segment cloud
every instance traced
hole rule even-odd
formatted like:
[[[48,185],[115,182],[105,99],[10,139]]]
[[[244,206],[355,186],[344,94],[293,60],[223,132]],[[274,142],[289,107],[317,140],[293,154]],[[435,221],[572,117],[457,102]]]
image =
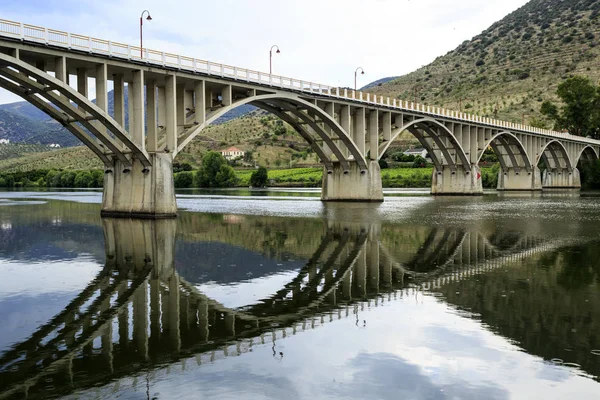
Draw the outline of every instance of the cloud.
[[[444,399],[482,399],[497,400],[510,398],[507,391],[491,384],[475,386],[469,382],[457,378],[450,383],[434,383],[433,378],[422,374],[419,367],[411,364],[399,357],[384,353],[365,354],[361,353],[351,360],[345,367],[352,370],[352,379],[334,389],[328,388],[329,394],[333,394],[345,399],[363,399],[367,398],[380,399],[429,399],[433,400]]]

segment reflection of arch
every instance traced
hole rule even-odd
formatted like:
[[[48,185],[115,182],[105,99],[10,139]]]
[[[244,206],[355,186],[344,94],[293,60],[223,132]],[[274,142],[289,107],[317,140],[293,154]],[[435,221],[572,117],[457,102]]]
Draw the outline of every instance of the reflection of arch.
[[[458,248],[461,246],[466,236],[466,232],[459,231],[455,232],[448,229],[433,229],[430,233],[424,243],[419,249],[412,260],[403,266],[410,273],[425,274],[431,271],[442,267],[449,263],[454,257]]]
[[[572,171],[573,167],[567,151],[563,144],[557,140],[552,140],[545,145],[539,155],[536,161],[536,165],[538,164],[541,158],[543,158],[545,162],[547,167],[551,170],[558,169],[566,169]]]
[[[493,249],[498,252],[509,252],[521,245],[523,237],[519,232],[513,231],[501,232],[503,231],[497,231],[492,234],[487,240],[487,244]]]
[[[379,159],[383,156],[391,144],[406,130],[412,133],[419,141],[428,152],[437,170],[441,171],[443,165],[448,165],[451,170],[456,170],[457,165],[461,165],[468,171],[470,163],[464,151],[456,138],[450,130],[443,124],[431,118],[420,118],[412,121],[396,130],[389,141],[382,144],[379,149]],[[441,151],[441,157],[439,153],[435,151]]]
[[[521,141],[516,136],[509,132],[504,131],[497,134],[491,138],[478,155],[478,164],[488,146],[491,146],[501,165],[502,170],[505,171],[512,167],[518,173],[520,168],[525,168],[529,173],[532,169],[531,161]]]
[[[580,151],[575,160],[573,160],[573,164],[577,166],[580,162],[594,162],[599,160],[599,156],[596,152],[591,146],[587,145]]]
[[[57,318],[53,328],[64,341],[58,343],[46,328],[9,355],[0,356],[0,399],[17,397],[26,391],[32,399],[44,392],[47,378],[52,377],[54,385],[65,395],[73,391],[97,386],[140,371],[174,363],[196,355],[196,360],[214,360],[215,354],[222,356],[242,354],[249,343],[262,343],[287,329],[300,332],[320,319],[321,323],[331,321],[323,315],[343,315],[342,310],[363,307],[366,299],[371,306],[383,297],[389,299],[414,284],[438,286],[483,272],[477,265],[490,261],[490,269],[501,266],[496,253],[481,245],[486,244],[483,235],[472,234],[478,245],[466,245],[464,230],[438,229],[430,234],[414,259],[438,263],[438,269],[421,275],[413,274],[415,280],[405,283],[381,250],[379,228],[371,226],[366,229],[348,229],[335,225],[323,236],[319,246],[295,278],[272,296],[254,305],[231,309],[205,296],[193,285],[186,283],[173,268],[174,224],[155,229],[157,221],[142,221],[116,220],[104,225],[107,248],[106,267],[94,282],[66,310],[74,312],[75,326],[68,326],[64,319]],[[473,252],[476,256],[446,271],[440,266],[461,258],[461,249]],[[119,339],[113,343],[113,319],[118,320]],[[117,285],[117,302],[108,301]],[[89,308],[85,311],[78,311],[85,302]],[[506,251],[503,256],[509,258],[514,254]],[[100,341],[101,348],[92,346]],[[132,315],[127,314],[131,303]],[[36,353],[39,347],[44,354]]]
[[[106,166],[111,166],[109,155],[113,155],[126,165],[131,166],[131,160],[126,157],[122,145],[126,146],[128,150],[146,166],[150,166],[149,155],[136,144],[130,136],[110,115],[84,96],[65,83],[41,70],[13,57],[0,53],[0,87],[18,95],[60,123],[78,138],[98,156]],[[104,129],[100,129],[93,121],[99,122]],[[118,143],[115,138],[119,139],[123,144]]]
[[[297,277],[272,296],[249,307],[243,307],[238,310],[262,319],[276,317],[279,321],[287,315],[292,315],[296,318],[319,305],[336,287],[353,266],[367,239],[367,233],[363,231],[354,236],[348,231],[343,231],[340,236],[328,232],[320,246],[304,268],[299,272]],[[326,251],[334,243],[333,249],[330,253]],[[325,255],[323,263],[318,261]]]
[[[120,270],[112,282],[106,282],[110,275],[106,276],[103,271],[99,275],[99,282],[94,281],[82,294],[92,301],[84,313],[79,313],[79,308],[84,304],[80,302],[81,295],[62,312],[49,323],[41,327],[26,341],[19,344],[0,358],[0,370],[5,375],[2,380],[9,383],[13,380],[19,380],[22,374],[26,373],[25,386],[27,392],[29,385],[50,372],[58,370],[63,366],[68,363],[92,341],[112,324],[112,320],[127,307],[133,295],[141,286],[146,284],[146,280],[152,269],[152,264],[146,263],[145,268],[130,268],[137,271]],[[19,389],[19,385],[8,390],[2,390],[0,398],[4,398],[9,396]],[[91,286],[97,286],[99,294],[95,297],[89,296],[96,293],[88,291]],[[112,296],[117,296],[114,305],[110,304]],[[128,277],[130,272],[134,272],[134,276],[129,282]],[[56,335],[50,336],[50,340],[43,340],[49,338],[48,334],[56,331]],[[27,353],[27,357],[23,357],[23,352]]]
[[[204,123],[194,126],[182,134],[179,141],[177,152],[181,151],[187,144],[205,128],[213,122],[227,113],[244,104],[251,104],[255,106],[284,117],[287,123],[291,119],[296,120],[292,125],[308,142],[326,164],[331,161],[325,154],[322,149],[316,149],[318,142],[324,142],[331,149],[343,166],[348,166],[342,151],[336,143],[337,139],[342,142],[362,170],[366,170],[368,166],[366,159],[348,134],[333,117],[314,104],[289,94],[279,93],[253,96],[239,100],[232,104],[222,108],[208,117]],[[328,134],[321,123],[331,130],[333,135]],[[311,138],[311,133],[319,138]],[[306,124],[310,129],[305,127],[299,128]],[[165,141],[161,141],[158,145],[162,145]]]

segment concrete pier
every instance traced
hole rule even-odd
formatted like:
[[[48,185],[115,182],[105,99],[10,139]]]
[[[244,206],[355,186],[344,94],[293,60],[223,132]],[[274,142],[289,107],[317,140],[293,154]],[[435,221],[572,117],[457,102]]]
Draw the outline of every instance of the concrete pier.
[[[329,172],[326,167],[323,172],[322,193],[321,199],[324,201],[342,201],[383,202],[383,193],[380,168],[377,161],[370,161],[368,170],[362,172],[357,163],[350,163],[350,170],[344,170],[340,163],[333,163],[333,169]]]
[[[497,191],[541,191],[542,189],[541,175],[538,167],[534,167],[531,172],[521,169],[517,172],[514,168],[509,168],[505,171],[501,169],[498,174],[498,180]]]
[[[131,167],[126,166],[119,160],[114,162],[114,169],[105,169],[103,200],[101,214],[105,217],[150,218],[172,218],[177,216],[177,207],[175,197],[172,157],[168,154],[157,154],[150,155],[153,166],[146,168],[138,160],[134,160]]]
[[[431,194],[434,195],[483,195],[483,190],[480,169],[477,165],[473,165],[468,172],[462,166],[458,166],[453,170],[447,166],[443,166],[441,171],[435,168],[433,170]]]
[[[570,170],[563,168],[559,168],[551,170],[548,169],[543,172],[543,189],[581,189],[581,182],[579,170],[576,168]]]

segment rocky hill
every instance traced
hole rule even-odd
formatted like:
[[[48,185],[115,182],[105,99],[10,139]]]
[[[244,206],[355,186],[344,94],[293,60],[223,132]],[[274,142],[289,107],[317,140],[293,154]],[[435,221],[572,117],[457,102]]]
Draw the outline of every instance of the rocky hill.
[[[441,106],[452,109],[519,122],[523,119],[527,122],[540,117],[539,110],[541,103],[546,99],[554,99],[556,88],[564,79],[574,75],[585,75],[597,82],[600,78],[600,0],[531,0],[530,2],[447,54],[438,58],[430,64],[414,72],[378,86],[370,88],[370,92],[405,100]]]

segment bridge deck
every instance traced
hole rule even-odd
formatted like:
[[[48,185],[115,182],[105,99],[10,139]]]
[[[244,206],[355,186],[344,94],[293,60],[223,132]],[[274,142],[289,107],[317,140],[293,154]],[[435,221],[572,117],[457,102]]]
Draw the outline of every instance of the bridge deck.
[[[567,133],[543,129],[516,123],[494,119],[432,106],[379,96],[368,93],[291,78],[180,55],[111,41],[13,21],[0,19],[0,39],[18,40],[29,44],[47,46],[71,52],[90,54],[95,56],[106,57],[154,67],[183,71],[196,74],[258,85],[267,88],[273,88],[308,94],[321,97],[347,101],[400,111],[423,114],[428,116],[455,120],[459,122],[473,123],[487,127],[506,129],[545,136],[600,145],[600,141],[574,136]]]

